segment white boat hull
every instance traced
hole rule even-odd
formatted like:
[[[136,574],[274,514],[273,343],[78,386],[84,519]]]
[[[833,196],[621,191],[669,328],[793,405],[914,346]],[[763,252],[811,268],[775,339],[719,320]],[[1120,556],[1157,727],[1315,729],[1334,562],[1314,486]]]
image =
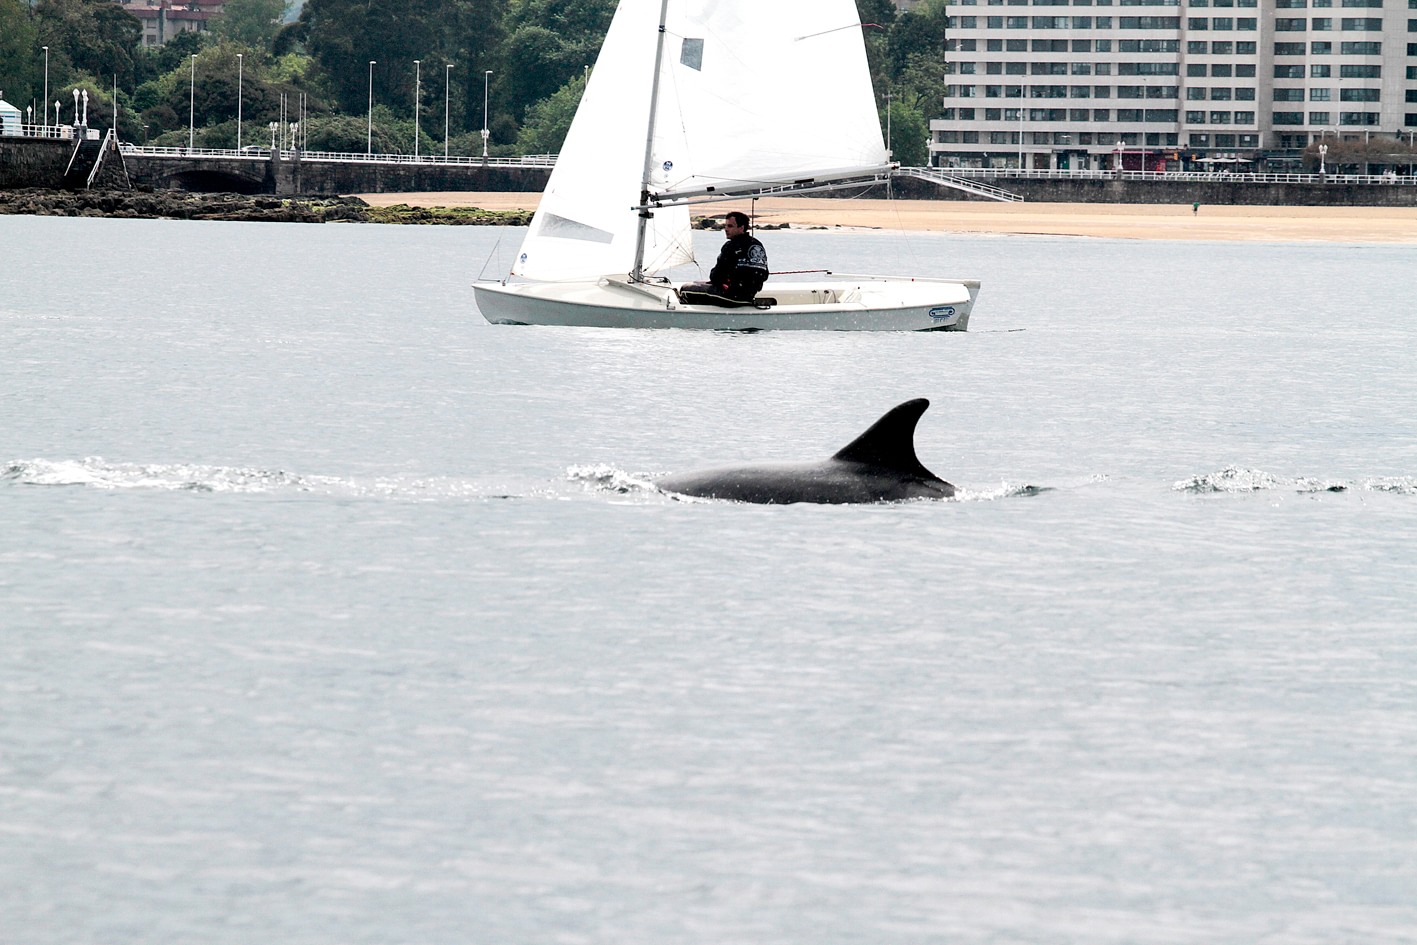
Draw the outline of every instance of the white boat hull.
[[[480,283],[474,285],[476,305],[489,324],[630,328],[674,328],[708,330],[863,330],[876,331],[965,330],[979,287],[979,281],[920,279],[872,276],[837,276],[830,282],[770,283],[760,295],[777,300],[770,308],[685,305],[678,298],[675,285],[667,283],[633,283],[622,277],[605,277],[593,282],[522,283]]]

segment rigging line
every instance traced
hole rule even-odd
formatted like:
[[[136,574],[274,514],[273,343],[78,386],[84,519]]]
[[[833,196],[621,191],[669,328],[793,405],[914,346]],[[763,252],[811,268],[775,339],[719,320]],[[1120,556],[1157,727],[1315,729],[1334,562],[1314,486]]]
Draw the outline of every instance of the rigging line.
[[[850,24],[835,28],[801,36],[794,38],[794,42],[799,42],[804,40],[826,35],[849,29],[871,27],[884,30],[882,24],[858,22],[859,23]]]

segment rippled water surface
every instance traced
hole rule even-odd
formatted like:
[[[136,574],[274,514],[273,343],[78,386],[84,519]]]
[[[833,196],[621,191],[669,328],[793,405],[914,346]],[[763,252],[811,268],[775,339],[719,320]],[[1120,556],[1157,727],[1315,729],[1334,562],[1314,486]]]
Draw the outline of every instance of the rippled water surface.
[[[985,280],[969,334],[727,334],[488,327],[474,312],[469,282],[506,267],[520,230],[0,218],[0,240],[0,940],[28,945],[91,943],[1256,943],[1417,942],[1417,246],[1191,243],[798,231],[763,233],[775,268],[902,271]],[[826,457],[900,400],[930,397],[916,440],[922,462],[962,488],[957,500],[860,507],[757,507],[669,498],[648,484],[657,475],[721,463]]]

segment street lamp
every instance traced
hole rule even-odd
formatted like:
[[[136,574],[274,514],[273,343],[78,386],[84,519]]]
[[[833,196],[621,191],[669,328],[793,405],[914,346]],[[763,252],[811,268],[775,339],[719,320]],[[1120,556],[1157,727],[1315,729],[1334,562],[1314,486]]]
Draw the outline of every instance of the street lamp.
[[[44,95],[42,100],[47,103],[48,102],[49,72],[49,48],[47,45],[42,47],[45,55]],[[47,106],[44,110],[45,115],[44,120],[46,128],[48,124],[47,115]]]
[[[414,60],[416,68],[415,101],[415,160],[418,160],[420,148],[420,121],[419,117],[420,113],[421,85],[421,60]]]
[[[372,71],[376,61],[372,59],[369,63],[369,81],[368,104],[368,119],[366,145],[366,154],[372,154]]]
[[[276,134],[280,123],[273,121],[269,122],[268,127],[271,133],[271,151],[276,153]]]
[[[74,125],[77,127],[80,123],[79,106],[80,90],[76,88],[73,90],[74,104]]]
[[[488,155],[488,141],[489,137],[488,122],[488,83],[490,75],[493,74],[492,70],[485,70],[484,79],[484,118],[483,127],[481,133],[483,144],[483,153],[484,163]]]
[[[447,63],[445,71],[445,145],[444,154],[445,160],[448,156],[449,124],[449,101],[450,79],[450,72],[453,67],[453,63]]]
[[[190,58],[189,97],[189,151],[193,148],[194,140],[194,112],[195,90],[195,70],[196,54],[192,54]]]
[[[238,152],[241,150],[242,142],[242,99],[244,72],[244,61],[243,54],[238,53],[238,116],[237,139],[236,147]]]
[[[1318,150],[1320,158],[1320,173],[1321,177],[1325,175],[1326,171],[1326,156],[1328,149],[1328,145],[1321,142],[1318,146]]]

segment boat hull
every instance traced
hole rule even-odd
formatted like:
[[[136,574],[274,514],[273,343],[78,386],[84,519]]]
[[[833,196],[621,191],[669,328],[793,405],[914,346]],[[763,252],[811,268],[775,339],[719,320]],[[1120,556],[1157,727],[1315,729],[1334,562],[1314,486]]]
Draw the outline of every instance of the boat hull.
[[[686,305],[679,301],[674,284],[636,283],[615,276],[591,282],[539,283],[482,283],[473,285],[476,303],[483,317],[492,324],[626,328],[672,328],[706,330],[965,331],[980,283],[972,280],[937,280],[871,276],[838,276],[831,281],[770,284],[761,295],[778,300],[768,308]]]

